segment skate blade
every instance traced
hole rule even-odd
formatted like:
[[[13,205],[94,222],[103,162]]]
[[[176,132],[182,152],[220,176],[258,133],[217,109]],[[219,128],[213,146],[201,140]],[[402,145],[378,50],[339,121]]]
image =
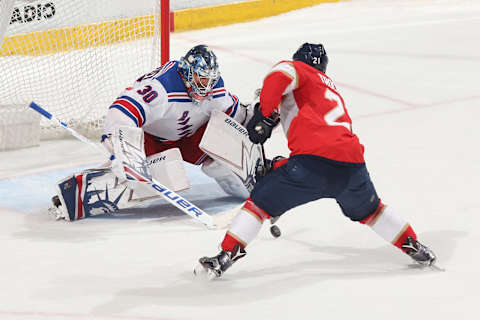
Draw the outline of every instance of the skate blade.
[[[411,269],[430,270],[441,272],[445,272],[446,270],[446,269],[441,267],[436,264],[429,265],[417,263],[414,263],[407,266]]]
[[[439,266],[435,264],[431,264],[433,265],[428,266],[432,269],[436,271],[443,272],[447,271],[446,270],[446,269]]]
[[[218,277],[216,275],[213,271],[209,270],[211,269],[206,268],[200,263],[196,264],[193,271],[195,277],[200,279],[204,279],[210,281]]]

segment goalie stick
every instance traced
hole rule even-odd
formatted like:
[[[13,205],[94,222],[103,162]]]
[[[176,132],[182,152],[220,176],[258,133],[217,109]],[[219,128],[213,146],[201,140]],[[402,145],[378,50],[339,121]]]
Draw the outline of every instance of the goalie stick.
[[[176,193],[154,179],[151,179],[143,175],[137,171],[132,172],[131,168],[125,166],[126,171],[130,171],[129,179],[146,183],[166,200],[189,216],[202,223],[209,228],[222,227],[214,224],[213,218],[201,209],[196,206]],[[69,127],[66,123],[61,121],[36,103],[32,101],[29,106],[31,108],[39,113],[43,116],[65,129],[75,137],[81,141],[90,145],[107,155],[107,151],[97,145],[90,140]],[[106,156],[110,157],[110,153]]]

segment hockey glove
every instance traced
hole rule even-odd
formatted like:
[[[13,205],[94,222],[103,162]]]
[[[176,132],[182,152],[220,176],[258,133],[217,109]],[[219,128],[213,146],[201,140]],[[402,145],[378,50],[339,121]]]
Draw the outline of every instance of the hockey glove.
[[[273,119],[269,117],[266,117],[261,113],[259,104],[256,104],[254,108],[254,112],[253,116],[250,120],[247,125],[247,129],[251,142],[255,144],[264,144],[267,139],[271,137],[271,133],[273,129],[278,123],[280,119]]]
[[[121,126],[117,128],[116,127],[113,133],[104,139],[102,138],[104,146],[112,153],[110,167],[113,174],[121,181],[127,181],[130,189],[135,189],[136,184],[140,181],[149,180],[152,178],[147,163],[144,148],[144,138],[143,129],[131,126]]]

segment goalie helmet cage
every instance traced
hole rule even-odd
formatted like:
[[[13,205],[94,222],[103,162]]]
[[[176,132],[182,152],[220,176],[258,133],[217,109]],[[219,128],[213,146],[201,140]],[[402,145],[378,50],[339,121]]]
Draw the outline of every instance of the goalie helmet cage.
[[[108,107],[125,88],[131,85],[136,78],[154,69],[169,60],[169,6],[169,0],[103,0],[99,1],[81,0],[0,0],[0,126],[15,125],[18,108],[28,108],[29,101],[34,101],[48,109],[71,127],[89,137],[99,137],[103,129],[103,120]],[[63,130],[42,119],[40,123],[41,139],[65,138]]]

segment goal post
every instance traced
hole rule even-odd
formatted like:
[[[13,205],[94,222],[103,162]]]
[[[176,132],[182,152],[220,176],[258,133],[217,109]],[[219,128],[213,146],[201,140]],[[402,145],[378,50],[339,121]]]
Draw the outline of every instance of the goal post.
[[[160,9],[161,15],[160,23],[161,45],[161,61],[162,65],[166,63],[170,58],[169,54],[170,52],[170,33],[171,27],[170,4],[170,0],[161,0],[161,5]]]
[[[0,126],[15,125],[15,113],[11,108],[27,107],[30,101],[34,101],[49,108],[76,130],[92,138],[100,135],[103,128],[103,119],[109,106],[123,89],[131,85],[136,78],[154,69],[169,60],[169,41],[170,23],[169,0],[103,0],[99,1],[83,0],[0,0]],[[63,138],[64,133],[42,119],[40,125],[41,139]]]

